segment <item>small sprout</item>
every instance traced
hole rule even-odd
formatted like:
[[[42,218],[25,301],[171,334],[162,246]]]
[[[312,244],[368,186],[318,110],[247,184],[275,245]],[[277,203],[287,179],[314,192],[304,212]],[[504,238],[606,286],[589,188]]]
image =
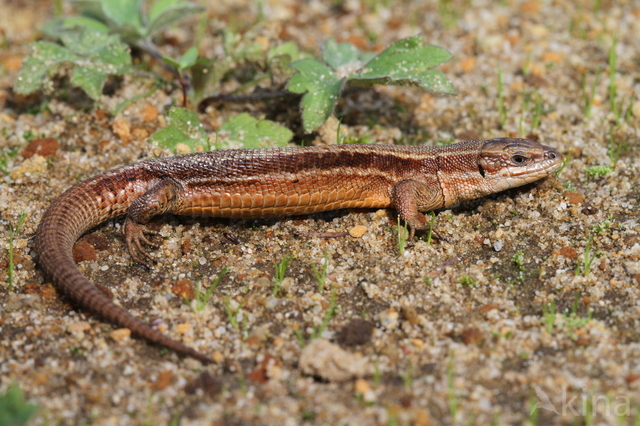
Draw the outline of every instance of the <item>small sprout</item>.
[[[225,303],[225,308],[228,319],[234,330],[239,331],[238,319],[238,315],[243,304],[238,304],[238,306],[234,309],[232,306],[231,300],[229,295],[226,295],[224,305]]]
[[[468,275],[462,275],[460,278],[460,284],[464,287],[475,287],[477,282],[474,278]]]
[[[328,265],[329,263],[327,250],[326,252],[325,250],[320,272],[314,263],[311,266],[314,276],[318,283],[318,290],[317,288],[318,293],[322,293],[324,289],[327,273]]]
[[[218,274],[214,281],[205,292],[202,292],[199,285],[196,286],[195,293],[196,298],[195,309],[196,312],[200,312],[205,308],[209,301],[213,292],[217,287],[222,279],[228,272],[228,267],[224,267]]]
[[[283,281],[285,277],[285,274],[290,262],[294,259],[294,255],[285,255],[279,263],[274,263],[275,270],[274,285],[272,296],[276,297],[280,289],[280,285]]]
[[[398,216],[398,223],[396,227],[397,231],[397,241],[399,256],[403,256],[405,251],[405,246],[409,235],[408,226],[407,222],[404,222],[404,225],[401,225],[401,220]]]
[[[597,178],[603,177],[609,174],[609,173],[613,172],[614,169],[610,166],[600,165],[602,166],[595,166],[585,170],[585,174],[592,178],[595,177],[599,177]]]
[[[433,230],[436,218],[436,214],[433,212],[429,212],[430,219],[429,226],[426,237],[426,243],[429,247],[431,245],[433,233]]]
[[[543,307],[543,323],[545,324],[547,332],[550,334],[553,332],[555,322],[556,314],[556,308],[555,301],[553,300]]]
[[[326,329],[330,321],[336,314],[337,290],[336,288],[332,288],[331,297],[329,302],[329,306],[326,312],[320,325],[315,327],[313,332],[310,337],[310,340],[320,338]]]
[[[517,266],[520,271],[524,271],[524,255],[523,251],[520,250],[516,252],[516,253],[512,258],[511,260],[513,264]]]
[[[27,214],[25,211],[22,211],[18,219],[17,226],[14,228],[12,223],[9,223],[9,232],[8,265],[7,269],[8,275],[8,287],[9,291],[13,291],[14,269],[15,271],[14,256],[14,239],[17,234],[19,234],[26,218]]]
[[[504,128],[506,124],[507,118],[507,112],[504,99],[504,84],[503,75],[502,71],[500,67],[498,67],[498,111],[500,126],[500,128]]]
[[[601,69],[598,70],[588,91],[587,88],[587,79],[586,72],[583,76],[582,83],[583,109],[584,116],[587,120],[591,117],[592,109],[594,102],[596,92],[596,88],[598,84],[601,73]]]

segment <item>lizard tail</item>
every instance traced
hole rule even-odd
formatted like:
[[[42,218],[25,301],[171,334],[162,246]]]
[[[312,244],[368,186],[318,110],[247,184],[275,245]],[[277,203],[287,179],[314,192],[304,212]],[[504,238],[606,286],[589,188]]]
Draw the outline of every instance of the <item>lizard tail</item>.
[[[159,332],[117,305],[84,276],[77,267],[72,256],[72,249],[75,242],[83,233],[100,223],[117,216],[122,215],[132,200],[125,200],[116,205],[112,204],[107,208],[101,207],[100,194],[96,188],[115,187],[108,184],[119,178],[116,174],[105,174],[76,185],[68,190],[54,202],[45,213],[38,227],[35,238],[37,261],[43,271],[52,281],[56,287],[80,307],[92,311],[113,324],[130,329],[132,333],[153,343],[169,348],[180,354],[194,358],[204,363],[211,363],[212,359],[195,350]]]

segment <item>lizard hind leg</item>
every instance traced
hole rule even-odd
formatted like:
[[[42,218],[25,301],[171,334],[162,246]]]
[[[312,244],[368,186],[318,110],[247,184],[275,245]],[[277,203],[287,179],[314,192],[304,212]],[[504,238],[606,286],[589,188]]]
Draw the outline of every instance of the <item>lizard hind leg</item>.
[[[395,207],[401,219],[409,225],[409,240],[413,239],[416,230],[428,230],[429,224],[425,216],[422,212],[436,209],[443,206],[444,199],[438,183],[435,178],[422,180],[416,180],[412,179],[404,180],[395,185],[392,191],[392,199]]]
[[[145,193],[134,200],[128,210],[124,225],[124,232],[128,251],[133,260],[150,268],[151,262],[155,259],[143,248],[143,243],[155,248],[159,248],[161,244],[156,243],[147,238],[145,234],[158,235],[159,233],[149,229],[146,225],[151,218],[157,215],[178,211],[180,187],[172,178],[165,178],[154,185]]]

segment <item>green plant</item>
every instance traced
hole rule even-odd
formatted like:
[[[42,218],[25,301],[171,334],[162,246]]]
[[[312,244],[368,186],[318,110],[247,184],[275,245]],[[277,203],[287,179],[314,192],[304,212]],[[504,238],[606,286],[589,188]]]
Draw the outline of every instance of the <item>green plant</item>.
[[[267,120],[257,120],[244,112],[228,120],[219,128],[219,135],[223,133],[228,141],[239,142],[241,148],[283,147],[293,137],[293,133],[288,129],[274,122]],[[210,150],[209,136],[196,113],[185,108],[175,107],[169,111],[169,125],[150,136],[150,141],[157,143],[160,147],[169,149],[175,153],[179,143],[188,146],[191,151]],[[216,148],[222,148],[218,142]]]
[[[429,247],[431,243],[432,242],[433,230],[436,218],[436,214],[433,212],[429,212],[430,219],[429,226],[426,237],[426,243]]]
[[[518,250],[511,260],[513,264],[517,266],[520,271],[524,271],[524,254],[522,250]]]
[[[585,170],[585,174],[592,178],[595,177],[602,177],[607,175],[613,171],[614,170],[611,166],[605,165],[601,165],[599,166],[594,166],[590,168]]]
[[[152,36],[184,19],[189,16],[204,11],[203,7],[197,4],[180,0],[156,0],[149,9],[149,13],[145,14],[144,0],[124,0],[120,1],[106,0],[77,0],[73,2],[80,12],[79,16],[64,17],[52,20],[45,27],[45,33],[51,36],[72,32],[77,28],[90,28],[97,31],[108,32],[116,35],[125,42],[145,48],[145,43],[150,42]]]
[[[499,118],[500,128],[504,128],[506,123],[507,117],[507,113],[504,98],[504,82],[503,75],[502,71],[500,67],[498,67],[498,112]]]
[[[196,286],[195,293],[195,311],[198,312],[202,311],[205,308],[209,301],[213,292],[217,287],[222,279],[228,272],[228,267],[224,267],[218,274],[214,281],[205,292],[201,292],[199,284]]]
[[[0,394],[0,425],[5,426],[15,426],[27,424],[34,415],[38,411],[39,407],[24,400],[24,396],[21,388],[17,385],[11,385],[4,393]]]
[[[462,275],[460,278],[460,284],[464,287],[475,287],[477,280],[472,277],[468,275]]]
[[[226,314],[228,319],[232,326],[234,330],[239,331],[238,317],[238,313],[239,313],[242,306],[240,303],[236,309],[231,308],[231,303],[230,296],[226,295],[224,301]]]
[[[45,41],[40,41],[33,44],[29,55],[24,61],[14,88],[17,93],[28,94],[44,88],[50,88],[49,77],[57,72],[64,66],[72,68],[70,81],[72,85],[80,87],[94,100],[98,100],[102,93],[102,89],[109,75],[121,75],[131,70],[131,58],[129,54],[127,45],[121,42],[118,37],[83,27],[80,31],[60,33],[61,45]]]
[[[594,234],[590,234],[588,238],[587,237],[587,242],[585,248],[582,261],[578,261],[576,265],[575,273],[577,276],[580,272],[587,277],[590,273],[590,268],[592,263],[595,258],[591,252],[591,247],[593,242]]]
[[[407,222],[404,222],[404,225],[401,225],[401,221],[400,217],[398,217],[396,229],[397,229],[397,243],[399,256],[403,256],[405,251],[405,246],[409,235],[408,226]]]
[[[543,306],[543,319],[542,321],[546,328],[547,332],[551,334],[553,332],[556,316],[556,308],[555,301],[553,300],[547,304]]]
[[[587,119],[590,119],[596,92],[596,88],[598,84],[601,73],[601,69],[598,69],[589,90],[587,90],[587,74],[583,74],[582,86],[583,108],[584,117]]]
[[[13,291],[13,287],[14,271],[15,267],[14,262],[14,248],[13,246],[15,235],[20,233],[25,220],[27,215],[25,211],[22,211],[18,219],[18,225],[14,228],[12,223],[9,223],[9,234],[8,265],[7,269],[8,273],[8,287],[9,291]]]
[[[447,368],[447,399],[450,413],[452,420],[455,419],[460,406],[460,402],[456,396],[455,385],[455,380],[453,358],[451,355]]]
[[[335,316],[336,312],[337,293],[337,289],[333,288],[331,293],[331,297],[329,302],[329,306],[323,318],[322,323],[318,326],[314,327],[314,330],[310,336],[310,340],[316,339],[322,336],[328,325],[331,319]]]
[[[0,151],[0,171],[5,175],[9,173],[9,160],[15,158],[18,153],[18,148],[2,148]]]
[[[311,266],[313,274],[316,279],[318,283],[318,290],[317,288],[318,293],[322,293],[324,289],[329,261],[327,251],[325,251],[320,272],[314,263]]]
[[[425,45],[422,36],[415,36],[396,42],[378,55],[363,54],[351,43],[338,43],[332,39],[326,42],[323,49],[322,60],[307,58],[290,64],[297,72],[288,83],[288,90],[294,93],[303,94],[302,105],[303,128],[307,131],[314,131],[331,115],[340,94],[346,84],[369,84],[413,85],[436,92],[447,93],[454,93],[453,87],[443,73],[432,68],[449,60],[451,56],[446,50],[435,46]]]
[[[275,298],[280,290],[280,284],[284,281],[285,274],[290,262],[294,259],[294,255],[285,255],[279,263],[274,263],[275,271],[274,282],[274,286],[272,294]]]

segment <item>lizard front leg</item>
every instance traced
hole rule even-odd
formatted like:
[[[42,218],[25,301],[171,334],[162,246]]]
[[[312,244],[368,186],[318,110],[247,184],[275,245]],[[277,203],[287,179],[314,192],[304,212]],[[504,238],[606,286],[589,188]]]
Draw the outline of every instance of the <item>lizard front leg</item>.
[[[149,260],[153,260],[152,256],[143,248],[142,242],[154,247],[159,247],[160,245],[149,240],[145,234],[157,235],[158,233],[147,228],[146,224],[154,216],[170,212],[177,211],[180,201],[180,193],[181,187],[172,178],[165,178],[151,187],[147,192],[133,201],[128,210],[124,226],[124,231],[127,247],[130,254],[134,261],[150,266]]]
[[[409,241],[413,238],[416,230],[422,230],[429,229],[425,215],[420,212],[433,210],[444,206],[444,198],[439,184],[436,178],[425,178],[420,180],[414,179],[410,179],[404,180],[395,185],[392,190],[392,198],[394,206],[398,213],[401,219],[405,221],[409,226]]]

